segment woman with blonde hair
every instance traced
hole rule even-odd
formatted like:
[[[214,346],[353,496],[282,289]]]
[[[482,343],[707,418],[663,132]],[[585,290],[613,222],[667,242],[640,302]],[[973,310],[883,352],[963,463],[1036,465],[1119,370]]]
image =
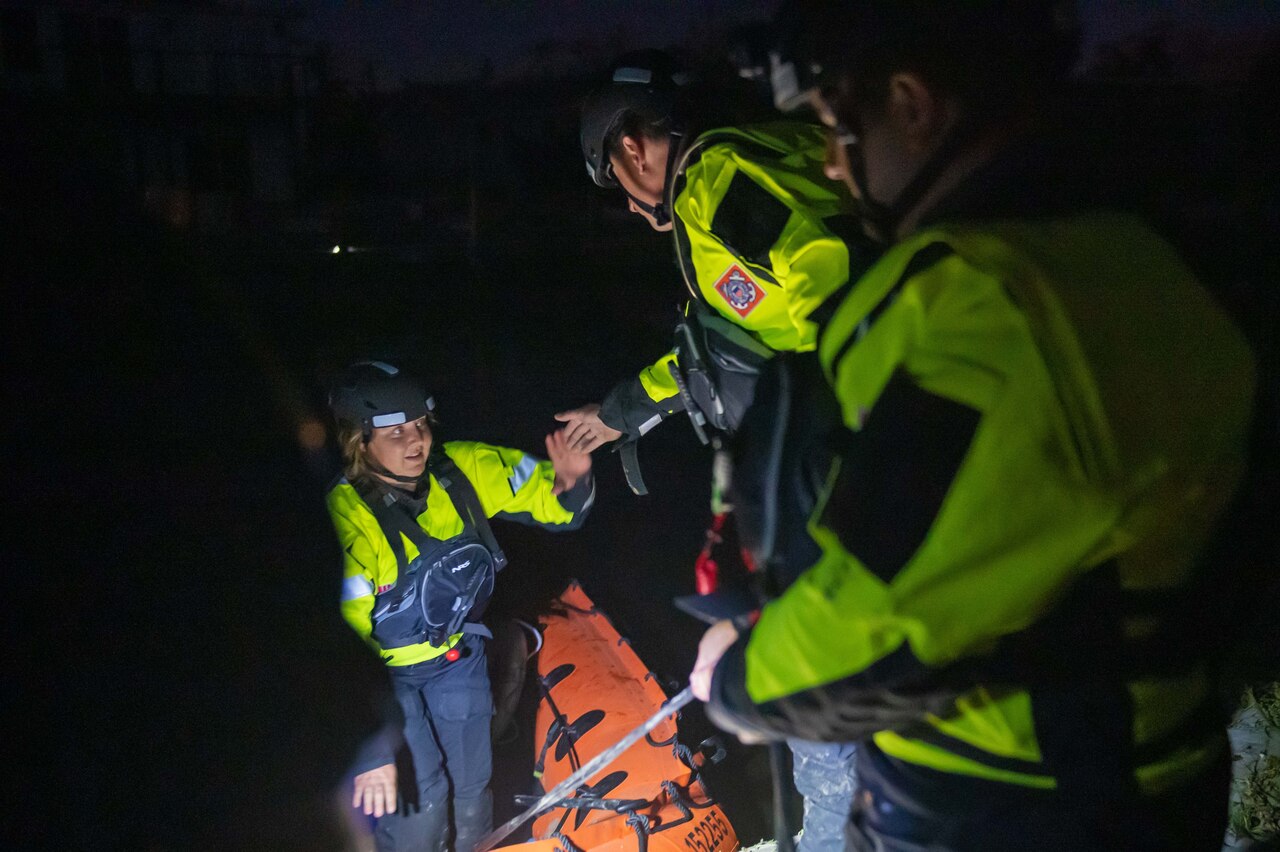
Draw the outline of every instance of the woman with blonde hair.
[[[348,368],[329,396],[344,460],[344,474],[326,498],[345,556],[342,615],[382,655],[404,716],[404,746],[396,755],[388,744],[373,744],[356,764],[353,804],[376,818],[377,849],[445,850],[452,832],[455,849],[470,850],[492,824],[490,717],[494,710],[485,662],[485,639],[492,636],[479,620],[506,559],[488,523],[493,516],[562,532],[579,527],[595,497],[590,455],[570,449],[561,430],[546,437],[547,461],[518,450],[465,441],[434,442],[433,401],[414,378],[384,362],[360,362]]]

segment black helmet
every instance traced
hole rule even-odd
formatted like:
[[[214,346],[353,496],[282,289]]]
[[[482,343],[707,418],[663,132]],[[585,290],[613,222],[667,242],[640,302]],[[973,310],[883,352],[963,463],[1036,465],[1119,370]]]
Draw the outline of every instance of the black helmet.
[[[580,135],[581,146],[588,173],[596,185],[606,188],[618,187],[609,162],[609,147],[620,128],[624,115],[633,111],[671,118],[673,131],[679,131],[678,98],[680,91],[692,78],[669,54],[658,50],[644,50],[628,53],[618,58],[611,67],[608,81],[589,95],[583,104]]]
[[[365,361],[355,363],[346,369],[334,384],[329,396],[329,405],[338,424],[360,428],[366,441],[371,437],[372,429],[412,422],[434,410],[434,401],[418,382],[397,368],[382,361]]]

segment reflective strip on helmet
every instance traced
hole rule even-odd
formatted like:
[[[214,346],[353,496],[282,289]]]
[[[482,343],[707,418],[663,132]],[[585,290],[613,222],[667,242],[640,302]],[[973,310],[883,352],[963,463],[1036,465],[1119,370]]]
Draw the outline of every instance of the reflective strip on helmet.
[[[394,376],[399,373],[399,369],[382,361],[370,361],[365,363],[381,370],[390,376]]]
[[[386,414],[374,415],[371,419],[371,423],[373,427],[378,428],[402,424],[408,421],[405,412],[401,411]]]
[[[613,73],[612,81],[622,83],[635,83],[646,84],[652,81],[653,74],[650,69],[636,68],[619,68]]]
[[[537,460],[531,456],[525,456],[515,467],[509,479],[509,483],[513,494],[517,494],[525,484],[531,477],[535,471],[537,464]]]
[[[345,577],[343,584],[341,598],[343,602],[374,594],[374,588],[370,580],[361,574]]]

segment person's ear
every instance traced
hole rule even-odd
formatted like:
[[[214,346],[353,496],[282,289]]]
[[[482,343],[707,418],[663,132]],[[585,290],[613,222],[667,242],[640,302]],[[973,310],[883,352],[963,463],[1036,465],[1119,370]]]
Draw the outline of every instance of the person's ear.
[[[643,174],[646,170],[647,166],[645,144],[642,138],[625,135],[620,139],[623,151],[623,157],[631,173],[637,175]]]
[[[888,88],[887,110],[890,121],[896,126],[903,140],[916,153],[927,153],[936,146],[950,126],[950,112],[947,101],[934,92],[918,74],[907,72],[901,72],[891,75]]]

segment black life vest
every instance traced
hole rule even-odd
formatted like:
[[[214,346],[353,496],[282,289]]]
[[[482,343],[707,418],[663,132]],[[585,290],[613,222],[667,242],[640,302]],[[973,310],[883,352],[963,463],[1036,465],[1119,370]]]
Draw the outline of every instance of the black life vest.
[[[429,463],[429,471],[446,491],[465,526],[461,533],[444,541],[427,535],[395,493],[370,482],[352,483],[377,520],[396,557],[398,566],[397,584],[375,597],[372,638],[383,648],[388,650],[427,642],[434,646],[443,646],[449,638],[480,618],[493,592],[496,573],[508,562],[494,536],[473,485],[442,449]],[[407,559],[401,534],[417,545],[420,554],[411,561]]]

